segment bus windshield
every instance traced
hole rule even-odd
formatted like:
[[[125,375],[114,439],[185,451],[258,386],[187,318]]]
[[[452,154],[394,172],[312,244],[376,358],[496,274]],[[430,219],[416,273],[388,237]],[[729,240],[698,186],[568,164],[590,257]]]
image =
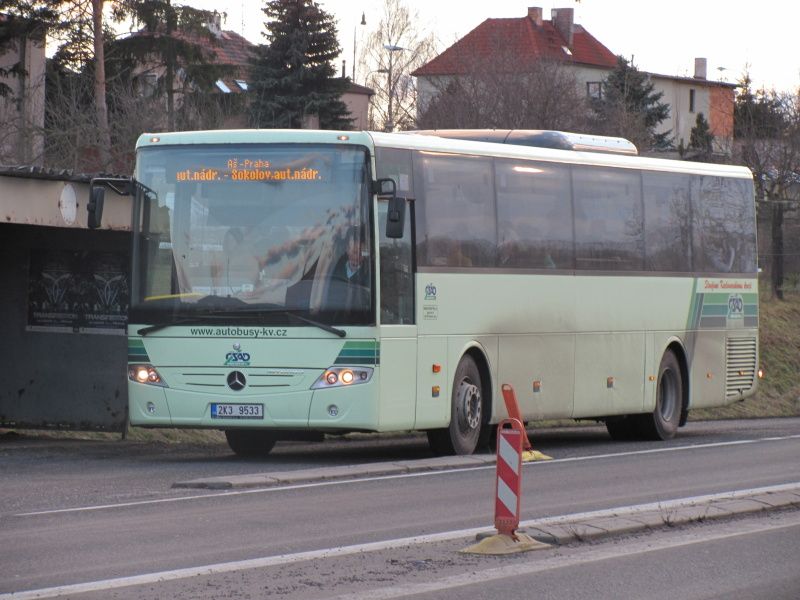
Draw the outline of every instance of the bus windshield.
[[[134,254],[131,314],[132,323],[167,323],[222,316],[263,323],[284,322],[290,316],[303,316],[328,324],[374,324],[373,264],[370,230],[369,174],[366,149],[358,146],[249,144],[201,145],[146,147],[139,152],[136,170],[137,191],[134,206]]]

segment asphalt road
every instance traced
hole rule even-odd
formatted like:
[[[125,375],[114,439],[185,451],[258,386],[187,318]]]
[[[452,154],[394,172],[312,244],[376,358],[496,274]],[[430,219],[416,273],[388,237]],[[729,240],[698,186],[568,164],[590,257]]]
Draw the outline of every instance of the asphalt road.
[[[418,458],[430,457],[421,437],[409,437],[284,446],[267,462],[237,460],[221,447],[161,447],[119,442],[87,443],[18,438],[0,440],[0,599],[7,593],[97,582],[82,595],[79,588],[63,588],[50,593],[78,597],[180,597],[239,597],[243,594],[307,598],[381,589],[442,580],[509,564],[496,557],[462,557],[453,545],[466,543],[475,528],[492,526],[494,468],[454,469],[351,481],[330,481],[222,492],[170,488],[175,481],[208,476]],[[534,444],[557,460],[525,465],[522,521],[638,505],[765,486],[800,482],[800,418],[739,422],[691,423],[678,439],[664,444],[611,443],[599,427],[535,433]],[[797,570],[798,523],[790,521],[753,532],[753,541],[708,535],[705,541],[687,545],[695,552],[725,555],[728,542],[766,548],[759,556]],[[798,579],[777,573],[770,597],[781,598],[786,589],[800,595]],[[645,550],[606,558],[634,571],[638,555],[656,557]],[[674,544],[657,551],[656,564],[683,556]],[[359,549],[340,567],[329,563],[330,557],[346,547]],[[566,547],[536,552],[537,560],[553,559],[573,550]],[[448,533],[448,541],[407,542],[407,538]],[[567,561],[545,571],[572,581]],[[110,579],[132,577],[138,585],[108,589]],[[465,597],[499,597],[477,583]],[[159,574],[183,569],[184,575],[158,584]],[[202,566],[231,565],[216,575],[204,576]],[[364,575],[356,567],[359,560],[377,565]],[[539,579],[543,572],[518,573],[514,577]],[[727,588],[712,584],[700,592],[712,594]],[[454,597],[420,589],[431,597]],[[785,550],[781,554],[766,550],[772,545]]]

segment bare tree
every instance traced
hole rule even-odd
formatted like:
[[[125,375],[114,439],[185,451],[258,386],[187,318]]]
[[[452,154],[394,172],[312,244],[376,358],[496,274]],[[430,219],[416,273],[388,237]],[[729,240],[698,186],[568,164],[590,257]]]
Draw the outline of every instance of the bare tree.
[[[376,29],[370,33],[361,53],[359,71],[367,73],[365,85],[375,90],[370,107],[370,128],[388,130],[413,128],[416,124],[417,96],[416,84],[411,75],[414,70],[431,59],[435,53],[435,43],[433,34],[419,30],[417,25],[421,20],[416,12],[412,13],[403,0],[384,0],[382,17]]]
[[[95,113],[99,136],[98,147],[101,164],[106,170],[110,165],[110,154],[111,142],[108,117],[108,110],[106,100],[106,86],[103,26],[103,10],[104,0],[91,0],[94,50],[94,89]]]
[[[745,75],[741,91],[737,99],[735,118],[734,160],[749,167],[753,173],[760,219],[769,222],[770,250],[769,268],[771,289],[774,296],[779,299],[784,298],[785,252],[784,228],[787,215],[797,212],[800,208],[800,94],[761,90],[754,93],[750,90],[749,77]]]
[[[489,55],[474,58],[462,68],[463,73],[447,77],[441,77],[435,85],[435,94],[425,107],[420,119],[420,127],[427,129],[444,128],[490,128],[584,130],[589,114],[586,101],[573,74],[562,61],[540,59],[523,66],[512,48],[498,40],[488,46],[494,49]]]
[[[51,32],[51,37],[60,45],[53,58],[56,63],[62,67],[79,72],[83,71],[91,74],[94,80],[91,95],[93,100],[90,112],[94,115],[95,144],[92,151],[96,163],[93,169],[106,170],[111,168],[111,143],[106,88],[105,40],[111,35],[103,20],[103,10],[106,0],[58,0],[58,10],[61,22],[69,25]]]

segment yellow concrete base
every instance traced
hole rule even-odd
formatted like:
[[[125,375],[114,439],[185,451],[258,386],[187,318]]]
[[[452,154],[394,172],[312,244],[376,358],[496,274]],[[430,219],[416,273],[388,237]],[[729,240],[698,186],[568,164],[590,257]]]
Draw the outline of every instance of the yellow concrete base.
[[[533,450],[523,451],[522,456],[522,462],[528,462],[539,461],[552,460],[552,457],[546,455],[539,451]]]
[[[548,544],[538,541],[526,534],[522,533],[515,533],[515,539],[508,535],[504,534],[498,534],[487,537],[481,540],[477,543],[464,549],[460,550],[460,553],[479,554],[486,555],[503,555],[524,552],[541,549],[550,548]]]

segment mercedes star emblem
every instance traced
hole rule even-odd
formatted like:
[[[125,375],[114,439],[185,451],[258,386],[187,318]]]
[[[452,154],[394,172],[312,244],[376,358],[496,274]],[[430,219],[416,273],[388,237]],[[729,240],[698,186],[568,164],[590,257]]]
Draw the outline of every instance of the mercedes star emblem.
[[[238,371],[233,371],[228,374],[227,379],[227,383],[229,388],[235,391],[239,391],[243,389],[246,384],[246,377],[242,372]]]

